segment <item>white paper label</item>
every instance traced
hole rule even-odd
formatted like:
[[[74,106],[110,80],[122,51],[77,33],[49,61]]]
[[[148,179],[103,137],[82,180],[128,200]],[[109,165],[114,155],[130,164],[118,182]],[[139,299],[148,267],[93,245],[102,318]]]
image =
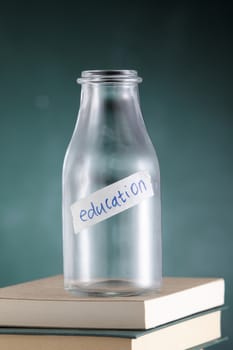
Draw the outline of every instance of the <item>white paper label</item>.
[[[75,234],[90,226],[98,223],[134,206],[138,204],[145,199],[154,195],[151,179],[151,177],[147,171],[141,171],[134,174],[112,184],[101,189],[78,201],[71,205],[71,210],[73,218],[73,223]]]

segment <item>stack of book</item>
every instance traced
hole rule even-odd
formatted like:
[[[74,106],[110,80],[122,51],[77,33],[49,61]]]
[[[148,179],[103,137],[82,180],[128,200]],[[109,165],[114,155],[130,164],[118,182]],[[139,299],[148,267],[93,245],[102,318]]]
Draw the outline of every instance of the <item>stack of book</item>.
[[[0,349],[9,350],[105,350],[168,350],[203,349],[226,339],[221,337],[221,316],[224,305],[224,280],[215,278],[164,278],[161,291],[156,293],[149,293],[141,296],[96,298],[73,297],[63,290],[63,276],[56,276],[0,289]]]

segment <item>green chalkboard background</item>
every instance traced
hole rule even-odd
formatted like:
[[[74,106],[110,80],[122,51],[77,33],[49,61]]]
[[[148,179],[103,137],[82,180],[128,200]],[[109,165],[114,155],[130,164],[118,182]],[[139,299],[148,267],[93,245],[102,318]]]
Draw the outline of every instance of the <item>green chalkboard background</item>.
[[[136,69],[145,80],[140,87],[141,102],[146,124],[160,160],[162,184],[163,236],[163,263],[165,275],[184,276],[223,276],[226,280],[226,302],[230,306],[233,300],[232,282],[233,234],[233,87],[232,12],[228,1],[173,1],[131,1],[104,1],[49,1],[45,2],[5,1],[0,4],[0,287],[62,272],[61,172],[64,154],[73,130],[79,105],[80,88],[75,81],[83,69]],[[231,335],[233,320],[233,309],[224,312],[223,335]],[[232,350],[233,344],[231,340],[218,348]]]

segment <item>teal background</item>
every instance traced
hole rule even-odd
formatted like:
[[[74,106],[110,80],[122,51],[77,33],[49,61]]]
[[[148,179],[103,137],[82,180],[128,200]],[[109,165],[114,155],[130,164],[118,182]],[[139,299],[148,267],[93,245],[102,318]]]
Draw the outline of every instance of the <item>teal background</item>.
[[[228,1],[152,2],[82,2],[76,1],[22,2],[13,1],[0,4],[0,287],[62,272],[61,178],[63,157],[74,127],[79,106],[80,88],[75,81],[83,69],[137,69],[144,80],[140,88],[141,101],[145,122],[160,159],[162,187],[163,243],[163,264],[164,275],[183,276],[223,276],[226,280],[226,303],[231,306],[233,299],[232,284],[233,280],[232,267],[233,235],[232,229],[233,203],[233,134],[233,88],[232,10]],[[231,307],[223,316],[223,335],[232,335],[233,311]],[[233,341],[229,340],[217,349],[233,349]]]

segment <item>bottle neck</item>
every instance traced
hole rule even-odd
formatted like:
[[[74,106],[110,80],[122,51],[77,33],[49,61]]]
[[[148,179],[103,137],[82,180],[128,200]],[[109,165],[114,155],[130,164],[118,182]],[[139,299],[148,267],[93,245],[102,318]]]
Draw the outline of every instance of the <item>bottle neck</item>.
[[[138,84],[143,80],[137,76],[137,71],[84,71],[81,78],[78,79],[78,83],[82,84],[80,107],[74,133],[71,142],[77,149],[87,147],[89,154],[97,154],[98,161],[101,159],[100,154],[104,154],[108,151],[110,159],[114,154],[116,158],[123,153],[134,155],[139,153],[146,149],[149,153],[153,153],[153,147],[149,138],[144,122],[140,106],[139,97]]]
[[[82,133],[82,138],[85,133],[85,139],[88,140],[89,146],[95,147],[100,144],[104,147],[108,147],[121,144],[126,146],[128,144],[134,145],[135,143],[140,144],[148,143],[148,138],[140,106],[138,88],[138,84],[134,83],[130,83],[102,84],[103,83],[94,84],[84,83],[82,86],[80,108],[76,125],[75,132]]]
[[[105,114],[105,113],[114,115],[115,114],[122,115],[122,113],[128,115],[128,114],[133,115],[134,110],[136,115],[140,111],[140,107],[138,87],[138,83],[130,83],[128,84],[124,83],[108,84],[104,83],[92,84],[87,83],[82,85],[80,107],[85,109],[87,108],[91,110],[95,108],[96,111],[100,111]]]

